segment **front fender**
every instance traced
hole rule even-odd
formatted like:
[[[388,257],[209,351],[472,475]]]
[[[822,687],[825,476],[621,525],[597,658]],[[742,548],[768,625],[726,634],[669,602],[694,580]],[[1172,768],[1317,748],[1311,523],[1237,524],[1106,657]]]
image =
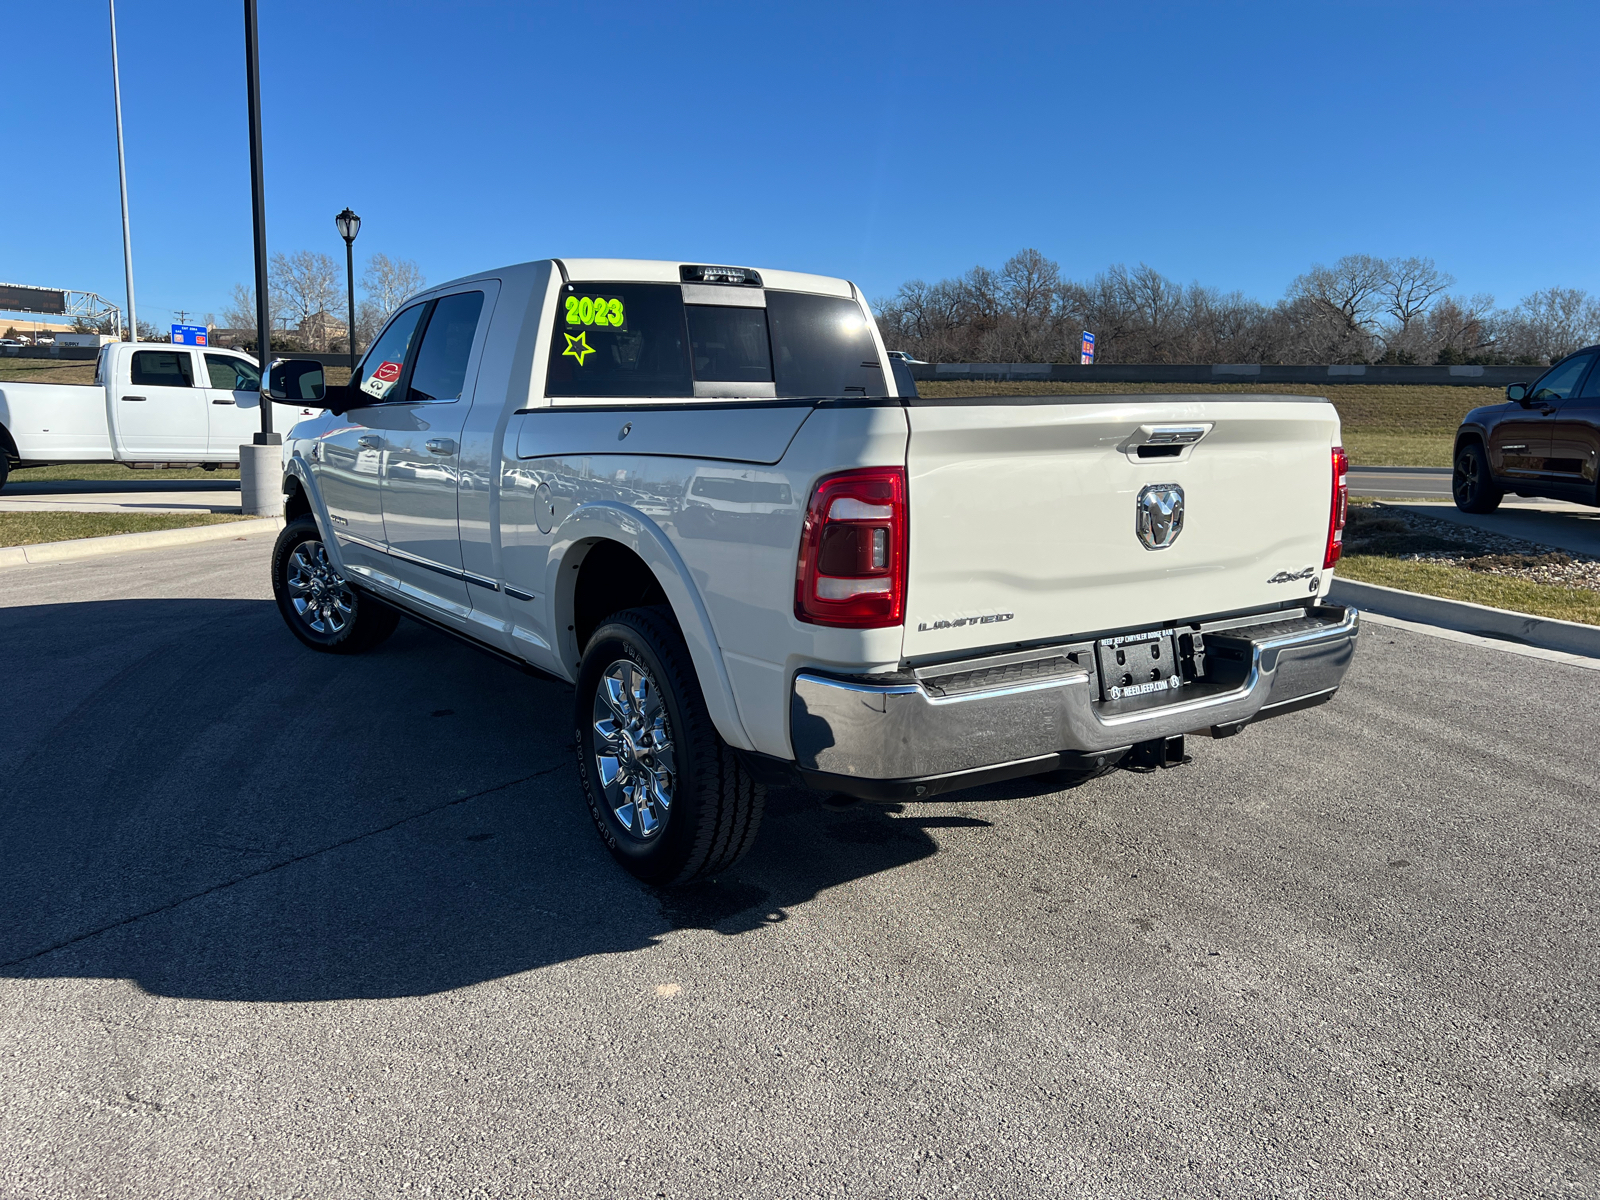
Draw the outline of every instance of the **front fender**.
[[[655,523],[633,509],[616,503],[602,502],[580,506],[557,528],[547,561],[545,581],[554,639],[564,670],[574,679],[582,653],[573,630],[577,568],[594,544],[604,540],[617,542],[638,554],[660,583],[686,641],[712,721],[725,742],[742,749],[755,749],[739,718],[732,687],[706,606],[691,573],[666,534]]]
[[[337,539],[333,534],[334,527],[311,471],[297,448],[285,458],[283,490],[287,494],[291,477],[295,479],[306,496],[322,537],[323,544],[331,565],[339,575],[349,578],[343,562]]]

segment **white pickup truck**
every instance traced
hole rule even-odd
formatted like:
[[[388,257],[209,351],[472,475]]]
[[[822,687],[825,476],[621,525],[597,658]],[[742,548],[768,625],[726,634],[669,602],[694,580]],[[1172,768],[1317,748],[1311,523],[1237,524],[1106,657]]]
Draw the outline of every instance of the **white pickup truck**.
[[[238,462],[240,446],[260,430],[260,375],[254,360],[237,351],[146,343],[112,343],[101,348],[92,385],[0,381],[0,487],[12,469],[54,463],[117,462],[127,464],[206,465]],[[310,413],[302,405],[274,404],[274,429],[281,432]]]
[[[294,428],[284,444],[286,526],[273,554],[273,589],[290,630],[316,650],[353,653],[379,643],[404,613],[575,686],[578,765],[595,824],[619,862],[648,882],[676,883],[724,869],[752,843],[767,783],[786,780],[870,800],[913,798],[1018,775],[1051,774],[1065,784],[1122,765],[1145,770],[1184,762],[1183,735],[1231,736],[1253,722],[1330,699],[1354,655],[1357,612],[1324,602],[1340,548],[1346,499],[1338,415],[1325,399],[1258,395],[918,398],[907,367],[890,360],[858,289],[844,280],[783,271],[629,260],[549,260],[493,270],[429,290],[395,314],[347,388],[323,388],[312,363],[275,363],[268,384],[328,410]]]

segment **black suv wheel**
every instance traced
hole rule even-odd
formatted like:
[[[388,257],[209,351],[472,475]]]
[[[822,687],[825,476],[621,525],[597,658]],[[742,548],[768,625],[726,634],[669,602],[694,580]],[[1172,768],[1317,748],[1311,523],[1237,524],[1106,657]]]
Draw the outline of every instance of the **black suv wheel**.
[[[1452,492],[1457,507],[1462,511],[1472,513],[1490,513],[1499,507],[1505,493],[1493,483],[1486,454],[1481,443],[1470,440],[1461,446],[1456,457],[1452,481]]]
[[[575,700],[576,748],[584,794],[601,837],[619,863],[642,881],[659,885],[683,883],[721,871],[739,859],[753,843],[761,818],[765,792],[713,727],[686,645],[669,611],[658,608],[638,608],[612,615],[591,637],[580,665]]]
[[[331,566],[315,519],[307,514],[290,522],[281,532],[274,547],[272,566],[273,593],[286,623],[298,639],[311,648],[328,653],[360,653],[382,643],[397,627],[400,613],[353,589]]]

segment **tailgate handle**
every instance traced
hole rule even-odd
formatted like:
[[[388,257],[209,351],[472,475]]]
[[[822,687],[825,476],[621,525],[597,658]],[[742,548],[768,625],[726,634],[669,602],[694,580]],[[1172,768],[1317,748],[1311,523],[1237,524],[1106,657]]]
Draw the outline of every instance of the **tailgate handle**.
[[[1141,444],[1151,446],[1175,446],[1179,447],[1196,443],[1208,433],[1211,425],[1196,425],[1194,426],[1142,426],[1139,432],[1144,435]]]

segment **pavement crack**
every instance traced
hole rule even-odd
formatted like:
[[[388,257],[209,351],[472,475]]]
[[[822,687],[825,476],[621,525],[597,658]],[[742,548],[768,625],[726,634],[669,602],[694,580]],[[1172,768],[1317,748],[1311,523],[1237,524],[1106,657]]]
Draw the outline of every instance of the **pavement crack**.
[[[570,764],[563,762],[552,767],[463,796],[457,797],[398,819],[387,824],[318,848],[266,865],[148,910],[116,920],[0,964],[0,970],[11,968],[148,918],[163,914],[183,905],[271,873],[385,833],[440,812],[554,773]]]

